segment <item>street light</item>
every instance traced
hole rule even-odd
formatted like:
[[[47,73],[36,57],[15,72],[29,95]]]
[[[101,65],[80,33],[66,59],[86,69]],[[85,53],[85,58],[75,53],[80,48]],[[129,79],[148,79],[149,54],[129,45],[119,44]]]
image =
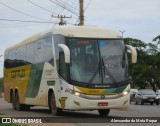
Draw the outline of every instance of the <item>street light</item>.
[[[120,31],[122,35],[122,39],[123,37],[124,32],[126,32],[126,30],[122,31],[121,31],[119,29],[119,33]]]

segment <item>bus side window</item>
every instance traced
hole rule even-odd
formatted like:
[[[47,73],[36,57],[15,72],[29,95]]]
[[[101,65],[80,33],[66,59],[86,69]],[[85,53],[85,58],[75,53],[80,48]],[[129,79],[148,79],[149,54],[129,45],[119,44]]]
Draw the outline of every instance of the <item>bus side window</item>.
[[[39,40],[35,42],[35,50],[34,48],[35,52],[34,61],[35,63],[39,63],[42,62],[43,52],[43,47],[42,40]]]
[[[67,74],[65,61],[64,56],[64,52],[60,52],[59,55],[59,73],[62,78],[66,80],[67,80]]]
[[[31,43],[27,44],[27,54],[26,61],[29,63],[33,64],[34,62],[34,43]]]
[[[42,39],[43,43],[43,62],[49,62],[53,67],[54,65],[54,59],[53,54],[52,41],[52,36],[50,35],[48,36],[46,36],[46,37]]]

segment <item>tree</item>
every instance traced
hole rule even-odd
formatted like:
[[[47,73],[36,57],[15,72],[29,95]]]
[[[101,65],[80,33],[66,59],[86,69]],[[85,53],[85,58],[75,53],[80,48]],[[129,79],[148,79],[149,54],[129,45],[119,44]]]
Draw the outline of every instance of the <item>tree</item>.
[[[135,85],[139,86],[139,87],[143,88],[146,86],[142,85],[143,82],[143,85],[145,80],[142,77],[142,70],[145,68],[143,68],[144,66],[140,64],[143,64],[145,62],[146,58],[146,53],[145,51],[147,44],[140,40],[131,38],[125,38],[124,41],[126,44],[131,45],[136,48],[138,56],[137,54],[137,57],[138,59],[136,64],[130,64],[129,67],[129,72],[131,80],[131,86],[133,89]]]
[[[157,44],[152,43],[148,43],[148,44],[140,40],[131,38],[125,38],[124,41],[127,44],[131,45],[136,48],[138,56],[138,60],[136,64],[132,65],[131,63],[130,66],[130,70],[131,86],[132,87],[134,88],[135,85],[139,86],[140,88],[144,88],[148,85],[151,85],[153,88],[153,90],[156,90],[155,85],[157,85],[160,89],[160,55],[159,50],[160,50]],[[157,37],[156,41],[158,39]]]
[[[153,41],[157,42],[157,45],[160,44],[160,35],[156,36],[153,40]]]

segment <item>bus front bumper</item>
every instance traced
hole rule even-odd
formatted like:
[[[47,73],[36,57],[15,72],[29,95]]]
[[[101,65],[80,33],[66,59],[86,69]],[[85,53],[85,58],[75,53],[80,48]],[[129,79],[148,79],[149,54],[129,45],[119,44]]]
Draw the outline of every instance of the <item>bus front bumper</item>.
[[[96,99],[98,100],[91,99],[87,99],[71,94],[70,94],[67,101],[66,102],[65,109],[74,110],[91,110],[108,109],[127,109],[129,105],[130,95],[128,94],[124,96],[118,98],[112,99]]]

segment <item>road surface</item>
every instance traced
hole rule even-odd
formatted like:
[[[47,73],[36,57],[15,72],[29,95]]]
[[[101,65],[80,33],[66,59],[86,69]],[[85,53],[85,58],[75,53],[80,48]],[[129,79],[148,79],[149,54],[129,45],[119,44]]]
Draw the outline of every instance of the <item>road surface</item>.
[[[65,123],[65,125],[69,125],[65,122],[69,121],[70,125],[77,126],[83,126],[81,125],[88,126],[90,123],[90,125],[95,126],[106,125],[107,121],[105,123],[104,119],[117,119],[117,117],[124,117],[123,120],[126,117],[138,117],[134,119],[136,119],[140,117],[144,117],[145,120],[148,117],[159,117],[160,120],[160,106],[158,105],[152,105],[148,104],[142,105],[134,105],[134,103],[131,104],[128,110],[114,110],[116,109],[111,110],[109,116],[101,119],[97,111],[70,111],[72,112],[65,111],[63,115],[64,116],[57,117],[53,116],[49,111],[48,107],[42,107],[36,106],[38,107],[32,107],[30,111],[17,111],[12,109],[12,105],[11,104],[6,102],[3,98],[0,98],[0,113],[2,117],[10,116],[13,117],[17,117],[22,118],[20,117],[37,118],[42,118],[46,121],[45,122],[51,123],[49,122],[56,122],[57,124],[56,120],[59,120],[59,122],[64,121]],[[126,125],[135,126],[135,123],[110,123],[110,125],[116,126],[124,126]],[[136,123],[136,125],[142,125],[149,126],[152,124],[144,123]],[[160,124],[156,123],[155,123],[151,125],[157,126],[155,125],[159,126]],[[40,126],[36,124],[35,124],[35,126]]]

